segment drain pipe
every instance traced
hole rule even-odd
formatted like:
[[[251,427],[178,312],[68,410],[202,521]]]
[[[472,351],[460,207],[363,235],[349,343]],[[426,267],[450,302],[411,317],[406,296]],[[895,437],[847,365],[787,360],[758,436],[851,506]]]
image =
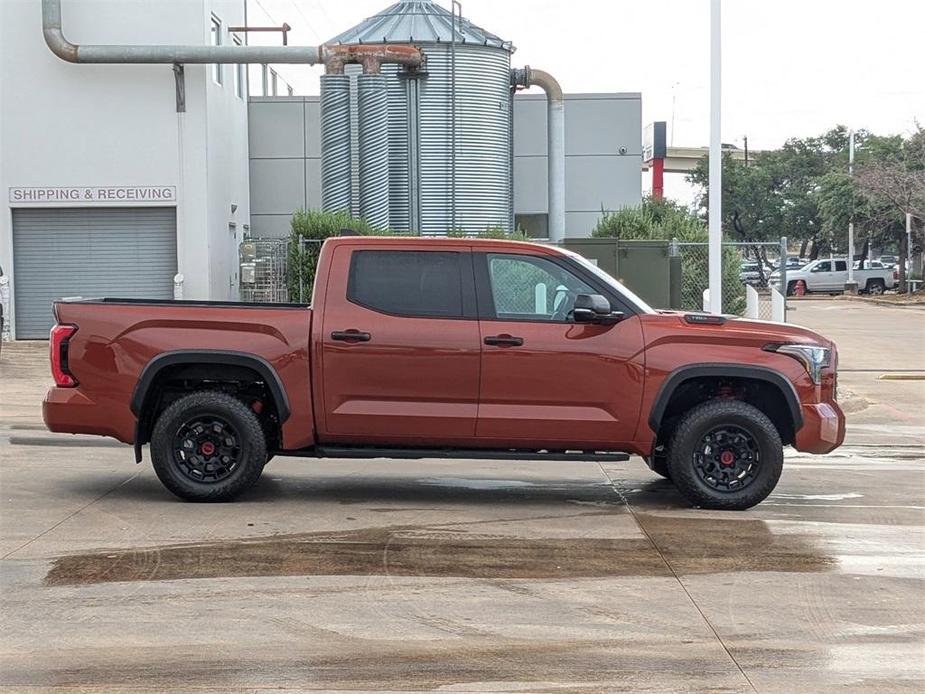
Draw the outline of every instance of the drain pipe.
[[[515,89],[538,86],[545,91],[547,98],[547,156],[548,178],[548,233],[550,241],[561,242],[565,237],[565,140],[564,101],[561,87],[556,79],[547,72],[526,66],[511,71],[512,83]]]
[[[320,46],[288,46],[278,47],[244,46],[157,45],[80,45],[70,42],[63,34],[60,0],[42,0],[43,37],[50,50],[61,59],[73,63],[90,63],[239,64],[257,63],[272,64],[319,64],[342,66],[347,63],[363,63],[365,68],[367,64],[398,63],[412,69],[419,67],[424,59],[421,52],[412,46],[367,45],[359,46],[324,45]]]

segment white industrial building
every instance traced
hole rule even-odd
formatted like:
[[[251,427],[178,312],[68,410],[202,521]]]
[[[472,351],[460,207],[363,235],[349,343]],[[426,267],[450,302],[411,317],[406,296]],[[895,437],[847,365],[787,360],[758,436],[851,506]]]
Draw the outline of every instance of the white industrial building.
[[[264,96],[248,101],[247,71],[241,66],[185,63],[179,76],[172,64],[73,64],[54,55],[43,38],[40,0],[0,1],[0,185],[5,203],[0,213],[0,264],[7,280],[7,334],[19,339],[44,338],[51,323],[50,301],[61,296],[173,297],[175,276],[181,275],[183,298],[233,301],[238,298],[238,244],[248,235],[282,236],[294,209],[321,205],[319,97]],[[641,132],[639,93],[598,95],[566,95],[566,215],[570,235],[586,236],[601,211],[640,201]],[[75,44],[230,46],[247,43],[245,34],[236,35],[227,28],[247,25],[247,0],[178,0],[170,3],[64,0],[60,4],[64,35]],[[547,223],[544,96],[518,94],[513,103],[513,134],[510,146],[512,218],[541,233]],[[399,3],[404,8],[434,10],[429,0]]]

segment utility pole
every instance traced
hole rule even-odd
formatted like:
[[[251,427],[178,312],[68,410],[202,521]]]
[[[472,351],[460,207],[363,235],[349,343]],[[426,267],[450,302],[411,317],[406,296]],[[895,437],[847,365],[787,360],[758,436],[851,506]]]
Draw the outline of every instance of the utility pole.
[[[722,313],[722,188],[721,113],[721,0],[711,0],[710,61],[710,136],[709,159],[709,202],[708,217],[709,239],[708,250],[710,311],[713,315]]]
[[[748,136],[744,134],[743,138],[744,148],[744,160],[746,169],[749,165],[748,141]]]
[[[851,205],[848,230],[848,251],[847,268],[848,274],[845,289],[845,293],[856,294],[858,290],[858,286],[854,279],[854,225],[853,221],[854,213],[853,168],[855,144],[855,134],[853,129],[849,131],[849,177],[851,180]]]

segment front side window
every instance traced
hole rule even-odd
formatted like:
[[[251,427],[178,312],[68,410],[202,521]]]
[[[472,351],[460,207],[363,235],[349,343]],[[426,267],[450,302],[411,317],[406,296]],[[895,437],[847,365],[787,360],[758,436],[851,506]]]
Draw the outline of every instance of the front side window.
[[[571,312],[578,294],[593,294],[598,293],[586,283],[561,266],[544,258],[533,256],[488,253],[487,257],[488,271],[495,314],[497,318],[507,320],[557,321],[562,322],[571,320]]]
[[[831,265],[829,261],[825,261],[820,263],[812,269],[812,272],[831,272]]]
[[[368,308],[390,314],[412,317],[436,317],[457,318],[463,316],[463,302],[460,264],[462,255],[456,252],[361,250],[352,253],[347,293],[348,300]]]

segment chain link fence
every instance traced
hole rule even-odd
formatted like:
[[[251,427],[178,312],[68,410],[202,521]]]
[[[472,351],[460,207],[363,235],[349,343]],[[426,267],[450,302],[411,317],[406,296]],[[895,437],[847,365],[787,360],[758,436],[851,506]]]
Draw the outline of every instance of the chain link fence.
[[[771,287],[780,288],[786,285],[781,282],[780,273],[782,257],[785,277],[787,260],[785,237],[778,241],[764,242],[724,242],[722,253],[722,273],[723,313],[745,315],[747,307],[747,286],[751,286],[758,294],[758,319],[772,320]],[[709,247],[707,242],[684,242],[672,241],[671,253],[680,256],[682,268],[681,305],[682,310],[702,310],[704,306],[704,291],[709,287]]]

